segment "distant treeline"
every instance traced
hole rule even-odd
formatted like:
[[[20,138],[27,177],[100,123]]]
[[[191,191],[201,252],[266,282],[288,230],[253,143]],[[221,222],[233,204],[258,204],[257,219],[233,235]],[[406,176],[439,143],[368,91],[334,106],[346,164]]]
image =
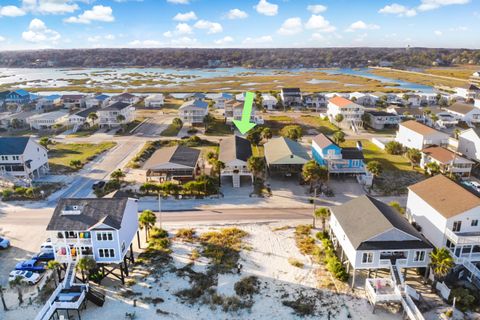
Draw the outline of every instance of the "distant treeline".
[[[272,68],[294,68],[303,67],[307,68],[336,67],[362,67],[370,65],[377,65],[399,67],[425,67],[434,65],[445,66],[456,64],[480,64],[480,50],[456,49],[404,48],[310,48],[288,49],[176,49],[172,48],[154,49],[126,49],[80,49],[58,50],[16,51],[0,52],[0,67],[105,67],[128,67],[132,66],[143,67],[188,68],[227,67]]]

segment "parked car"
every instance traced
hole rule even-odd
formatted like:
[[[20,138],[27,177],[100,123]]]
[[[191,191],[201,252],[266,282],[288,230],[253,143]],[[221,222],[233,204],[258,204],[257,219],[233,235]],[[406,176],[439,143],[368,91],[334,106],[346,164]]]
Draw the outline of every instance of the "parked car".
[[[38,272],[44,272],[45,270],[45,262],[32,258],[32,259],[17,263],[15,270],[27,271]]]
[[[0,249],[7,249],[10,245],[10,241],[8,239],[0,237]]]
[[[99,181],[95,182],[92,186],[92,189],[95,190],[102,190],[105,186],[106,185],[105,181]]]
[[[47,262],[55,259],[53,251],[51,252],[41,252],[34,256],[33,258],[40,261],[44,261]]]
[[[473,189],[480,193],[480,183],[479,183],[475,181],[470,181],[470,184]]]
[[[52,243],[49,241],[45,242],[40,246],[40,250],[41,252],[52,253],[52,255],[54,251]]]
[[[15,270],[9,273],[9,281],[13,281],[14,280],[18,277],[22,278],[22,280],[32,285],[37,283],[42,279],[43,275],[43,274],[36,273],[31,271],[27,271]]]

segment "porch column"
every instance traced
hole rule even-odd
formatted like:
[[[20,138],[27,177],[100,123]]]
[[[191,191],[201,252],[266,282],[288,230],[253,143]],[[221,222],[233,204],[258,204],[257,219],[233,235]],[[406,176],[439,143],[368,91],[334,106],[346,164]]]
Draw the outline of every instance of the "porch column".
[[[341,255],[340,260],[343,264],[343,260],[344,254],[343,247],[341,247]]]
[[[351,287],[352,291],[353,291],[355,287],[356,273],[356,269],[353,269],[353,274]]]

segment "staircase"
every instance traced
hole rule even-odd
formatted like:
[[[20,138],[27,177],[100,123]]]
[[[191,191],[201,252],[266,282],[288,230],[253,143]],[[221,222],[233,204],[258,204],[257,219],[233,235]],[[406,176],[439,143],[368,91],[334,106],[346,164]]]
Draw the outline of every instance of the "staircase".
[[[234,189],[235,188],[239,188],[240,186],[240,175],[236,174],[234,174],[233,176],[232,174],[232,179]]]
[[[70,289],[75,279],[75,263],[69,263],[66,270],[66,273],[64,281],[64,288],[66,289]]]

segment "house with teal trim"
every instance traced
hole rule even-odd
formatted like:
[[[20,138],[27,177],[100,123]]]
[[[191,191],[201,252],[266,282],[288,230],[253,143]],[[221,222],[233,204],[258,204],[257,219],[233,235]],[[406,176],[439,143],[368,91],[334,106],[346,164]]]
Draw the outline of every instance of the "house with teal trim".
[[[327,166],[329,173],[344,174],[366,174],[363,151],[360,142],[357,143],[357,147],[346,148],[342,148],[336,144],[324,134],[319,134],[312,139],[312,155],[315,161],[320,165]]]

